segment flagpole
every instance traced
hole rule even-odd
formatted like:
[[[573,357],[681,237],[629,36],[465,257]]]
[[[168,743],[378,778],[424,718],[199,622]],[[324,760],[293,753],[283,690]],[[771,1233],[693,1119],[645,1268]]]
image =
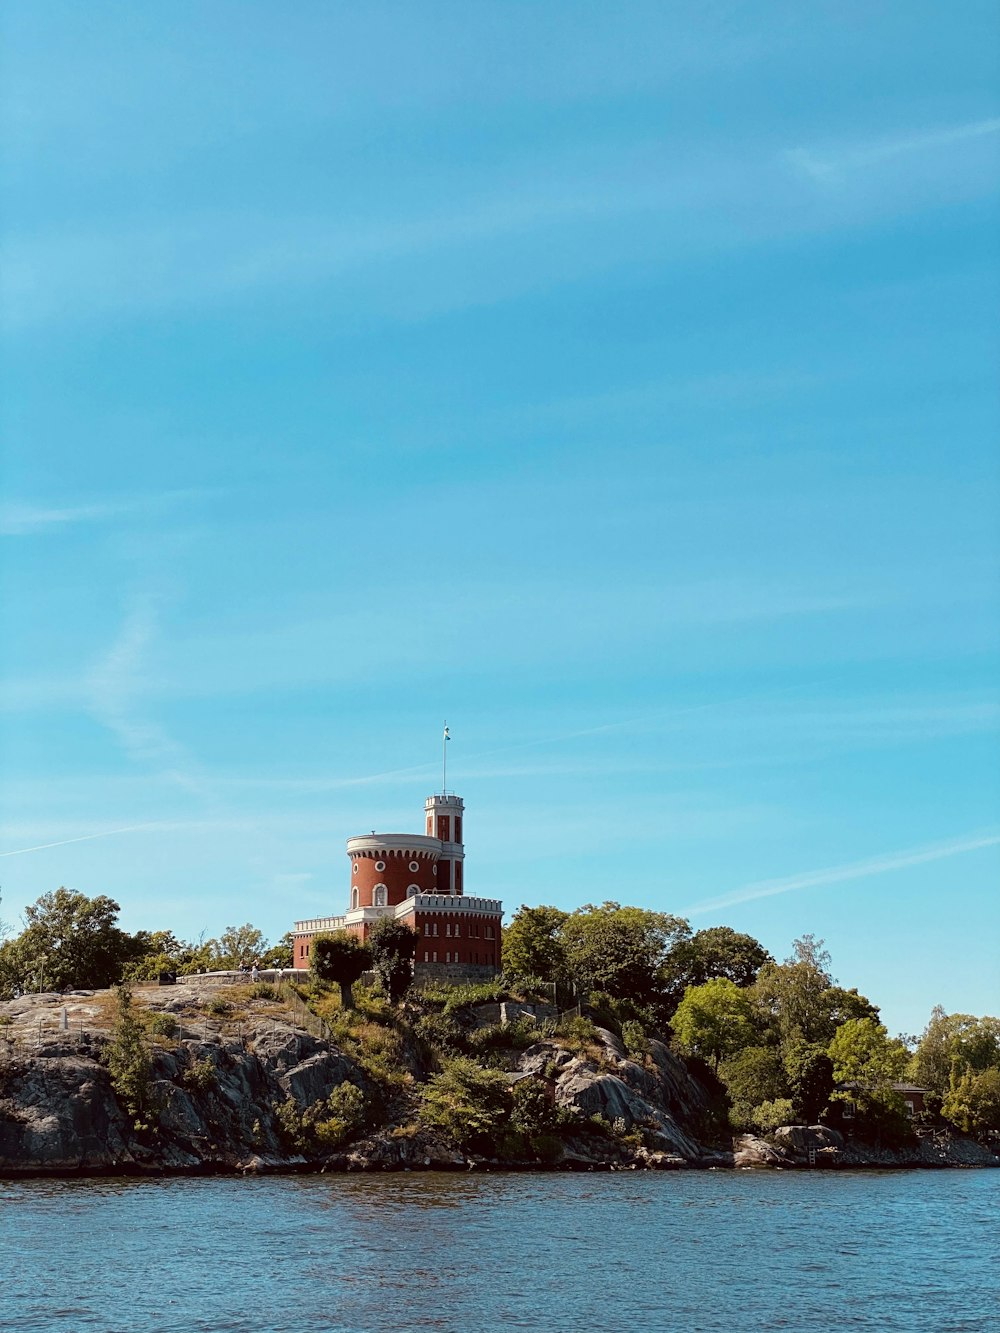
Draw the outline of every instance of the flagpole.
[[[444,727],[442,745],[442,771],[443,775],[442,788],[442,795],[446,795],[446,762],[447,750],[448,732],[447,723],[445,722]]]

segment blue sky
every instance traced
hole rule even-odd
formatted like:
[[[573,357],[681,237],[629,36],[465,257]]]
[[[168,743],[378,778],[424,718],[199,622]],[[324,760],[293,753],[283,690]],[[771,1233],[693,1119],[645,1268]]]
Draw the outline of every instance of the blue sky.
[[[3,224],[2,916],[15,923],[27,902],[60,884],[117,898],[124,925],[211,934],[249,918],[276,939],[295,917],[343,909],[348,884],[344,840],[360,830],[420,829],[423,798],[438,784],[442,720],[450,723],[449,783],[467,799],[468,888],[519,905],[620,899],[750,931],[781,957],[804,931],[825,937],[839,978],[871,995],[894,1030],[922,1028],[930,1008],[1000,1013],[1000,530],[998,265],[1000,73],[990,4],[790,4],[111,4],[10,3],[0,18]]]

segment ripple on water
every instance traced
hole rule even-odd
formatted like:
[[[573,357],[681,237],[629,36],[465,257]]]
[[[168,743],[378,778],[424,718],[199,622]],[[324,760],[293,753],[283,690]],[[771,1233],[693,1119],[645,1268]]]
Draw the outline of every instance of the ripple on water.
[[[825,1333],[835,1328],[977,1333],[993,1328],[1000,1290],[995,1222],[1000,1172],[934,1173],[681,1173],[658,1176],[426,1175],[141,1181],[32,1181],[9,1186],[0,1197],[0,1310],[5,1331],[160,1333],[166,1329],[242,1333],[437,1330],[441,1333],[627,1329],[629,1333],[787,1328]]]

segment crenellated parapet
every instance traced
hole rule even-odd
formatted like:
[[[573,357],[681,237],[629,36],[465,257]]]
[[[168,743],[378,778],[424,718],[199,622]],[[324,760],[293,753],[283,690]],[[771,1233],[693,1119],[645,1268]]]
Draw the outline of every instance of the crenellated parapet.
[[[408,924],[419,937],[415,961],[418,965],[497,970],[503,904],[497,899],[464,896],[464,800],[453,793],[440,793],[425,799],[425,833],[372,833],[349,838],[346,847],[351,866],[348,909],[342,916],[318,918],[296,923],[294,954],[296,967],[308,966],[309,941],[317,934],[332,929],[347,929],[365,940],[376,922],[389,916]]]

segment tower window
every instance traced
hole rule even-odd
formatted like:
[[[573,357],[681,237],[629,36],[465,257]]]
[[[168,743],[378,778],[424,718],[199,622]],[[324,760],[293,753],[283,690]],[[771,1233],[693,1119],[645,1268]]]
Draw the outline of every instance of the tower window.
[[[384,884],[377,884],[374,889],[373,903],[375,907],[383,907],[387,905],[387,886]]]
[[[378,872],[384,872],[386,868],[386,863],[381,860],[375,863],[375,870]]]
[[[419,886],[414,884],[410,884],[407,889],[407,897],[410,898],[414,897],[419,891]]]
[[[359,873],[359,863],[355,860],[353,867],[353,874],[356,875]]]
[[[411,861],[409,864],[409,869],[411,873],[415,873],[420,869],[418,861]]]
[[[352,909],[357,909],[359,902],[359,896],[358,889],[356,888],[352,890],[351,897],[351,905]]]

